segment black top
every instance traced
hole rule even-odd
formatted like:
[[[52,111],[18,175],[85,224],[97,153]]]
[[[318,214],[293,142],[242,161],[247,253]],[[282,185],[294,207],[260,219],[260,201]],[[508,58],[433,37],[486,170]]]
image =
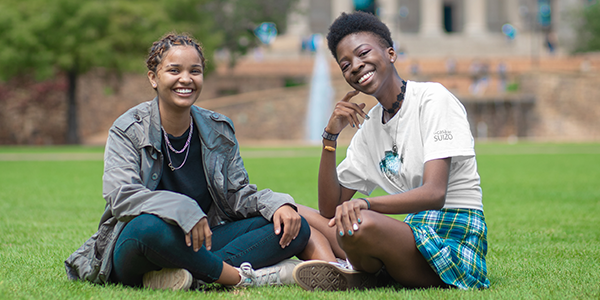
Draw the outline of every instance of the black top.
[[[181,166],[185,159],[187,150],[179,154],[174,152],[169,149],[163,136],[162,146],[163,156],[163,171],[161,179],[156,190],[167,190],[186,195],[195,200],[204,212],[207,213],[212,203],[212,198],[209,192],[203,166],[201,144],[197,131],[193,129],[189,152],[183,166]],[[168,133],[169,140],[175,150],[180,150],[184,147],[189,135],[189,128],[181,137],[174,137]],[[174,168],[182,167],[173,171],[169,165],[171,161]]]

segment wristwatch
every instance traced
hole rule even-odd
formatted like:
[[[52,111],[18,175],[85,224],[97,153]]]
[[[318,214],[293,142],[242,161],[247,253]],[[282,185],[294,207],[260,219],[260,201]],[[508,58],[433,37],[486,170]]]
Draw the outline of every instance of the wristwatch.
[[[322,136],[325,139],[332,141],[336,141],[338,137],[339,134],[331,134],[324,130]]]

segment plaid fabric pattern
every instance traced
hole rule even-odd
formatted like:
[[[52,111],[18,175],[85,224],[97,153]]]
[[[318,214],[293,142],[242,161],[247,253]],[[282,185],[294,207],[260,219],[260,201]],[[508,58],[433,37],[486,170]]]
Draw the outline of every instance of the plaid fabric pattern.
[[[415,238],[416,246],[431,266],[439,275],[444,282],[462,289],[488,288],[490,283],[487,277],[487,270],[485,257],[487,253],[487,228],[482,211],[470,209],[443,209],[426,211],[407,215],[404,221],[411,227]]]

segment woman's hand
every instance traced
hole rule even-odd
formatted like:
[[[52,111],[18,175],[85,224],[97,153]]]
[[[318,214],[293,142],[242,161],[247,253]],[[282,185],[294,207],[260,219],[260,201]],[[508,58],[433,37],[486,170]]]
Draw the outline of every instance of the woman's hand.
[[[359,229],[359,225],[362,221],[361,216],[361,209],[368,209],[368,206],[365,200],[359,199],[355,199],[351,201],[346,201],[336,207],[335,217],[331,219],[328,224],[331,227],[336,226],[337,232],[341,237],[347,234],[351,236]]]
[[[351,98],[352,98],[360,93],[356,90],[347,93],[342,100],[337,103],[326,127],[326,131],[331,134],[338,134],[349,124],[353,127],[360,126],[360,122],[357,115],[367,119],[369,118],[363,110],[367,104],[363,103],[359,104],[349,102]]]
[[[301,225],[301,217],[292,207],[288,205],[284,205],[277,209],[273,216],[274,230],[275,234],[278,235],[281,233],[281,226],[283,223],[284,230],[283,234],[280,239],[280,243],[279,243],[282,248],[288,247],[292,240],[296,238],[299,232]]]
[[[188,247],[193,245],[194,252],[198,252],[204,242],[207,250],[211,250],[212,242],[211,238],[212,236],[212,232],[208,224],[207,218],[203,217],[198,222],[185,237],[186,243]]]

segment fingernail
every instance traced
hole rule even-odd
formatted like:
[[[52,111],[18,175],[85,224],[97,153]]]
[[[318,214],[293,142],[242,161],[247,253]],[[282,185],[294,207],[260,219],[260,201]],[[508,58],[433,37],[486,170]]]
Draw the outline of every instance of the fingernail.
[[[358,219],[358,223],[362,223],[361,219],[359,217]]]
[[[370,118],[368,114],[365,114],[365,119],[367,120],[371,119]]]
[[[339,234],[341,236],[345,235],[344,234],[343,231],[340,231]]]
[[[357,231],[359,228],[357,224],[354,224],[353,227],[354,231]]]
[[[353,129],[355,126],[353,123],[352,125]]]
[[[354,233],[350,230],[348,230],[348,233],[351,237],[353,234]]]

